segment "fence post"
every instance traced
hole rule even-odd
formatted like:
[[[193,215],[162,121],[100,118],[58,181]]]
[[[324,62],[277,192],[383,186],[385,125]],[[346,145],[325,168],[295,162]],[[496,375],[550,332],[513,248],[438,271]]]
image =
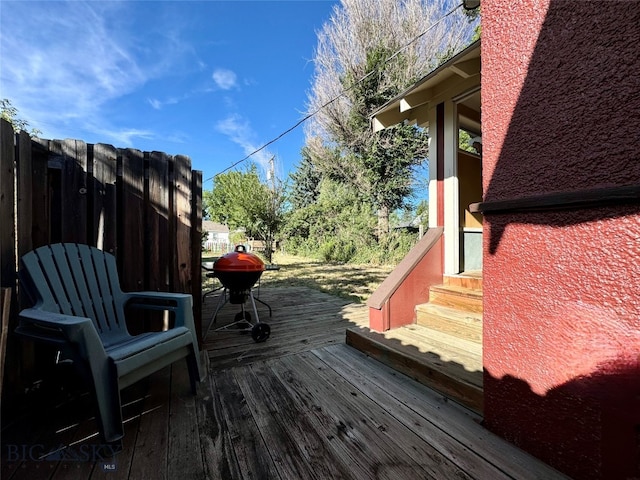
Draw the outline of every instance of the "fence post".
[[[0,287],[10,289],[12,298],[10,302],[12,306],[8,321],[8,331],[11,332],[15,326],[15,295],[17,282],[15,250],[16,246],[15,217],[15,190],[14,186],[16,149],[15,144],[16,136],[10,123],[3,119],[0,122],[0,256]],[[17,385],[21,377],[19,370],[20,366],[20,353],[13,338],[9,338],[6,346],[7,358],[5,370],[8,374],[4,377],[10,386]]]
[[[191,255],[192,288],[191,293],[193,297],[194,307],[194,317],[196,321],[196,330],[200,349],[202,346],[202,265],[201,267],[202,254],[201,250],[202,246],[202,171],[192,171],[191,188]]]
[[[12,125],[4,120],[0,120],[0,216],[2,228],[0,230],[0,287],[15,288],[15,243],[16,239],[14,225],[15,216],[14,211],[15,204],[14,191],[15,149],[15,136]]]

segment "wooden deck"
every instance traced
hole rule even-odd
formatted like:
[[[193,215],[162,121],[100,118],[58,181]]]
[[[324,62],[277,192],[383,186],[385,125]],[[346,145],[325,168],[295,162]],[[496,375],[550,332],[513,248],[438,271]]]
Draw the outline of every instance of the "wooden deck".
[[[231,329],[214,330],[231,322],[240,307],[226,304],[205,342],[210,374],[196,397],[189,393],[186,365],[178,363],[123,391],[126,421],[123,451],[112,458],[100,449],[87,395],[66,393],[65,402],[35,409],[29,416],[3,426],[2,479],[165,479],[357,479],[495,479],[564,478],[560,474],[482,428],[479,416],[428,388],[344,344],[346,327],[359,328],[368,316],[364,305],[350,305],[340,299],[304,288],[262,288],[261,298],[273,308],[273,318],[263,306],[259,310],[261,320],[272,325],[271,336],[265,343],[254,343],[250,336]],[[216,297],[207,299],[203,323],[206,330]]]

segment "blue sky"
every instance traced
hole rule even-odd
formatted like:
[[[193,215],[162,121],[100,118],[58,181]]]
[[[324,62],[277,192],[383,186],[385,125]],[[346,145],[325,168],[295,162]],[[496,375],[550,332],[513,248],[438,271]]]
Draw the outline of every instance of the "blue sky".
[[[312,58],[317,41],[316,33],[329,18],[336,0],[224,1],[1,1],[0,5],[0,97],[9,99],[19,112],[19,116],[41,131],[41,137],[49,139],[72,138],[85,141],[190,156],[194,169],[202,170],[205,181],[290,128],[304,116],[307,95],[313,76]],[[283,178],[298,162],[304,141],[303,128],[299,127],[251,158],[262,166],[275,154],[278,177]],[[203,187],[210,189],[212,185],[209,180]]]

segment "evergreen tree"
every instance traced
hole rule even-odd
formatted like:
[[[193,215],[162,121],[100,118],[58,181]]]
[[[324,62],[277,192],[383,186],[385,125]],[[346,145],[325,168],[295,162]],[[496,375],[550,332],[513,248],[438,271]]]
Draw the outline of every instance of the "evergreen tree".
[[[301,152],[302,158],[300,163],[294,172],[290,173],[291,185],[289,189],[289,201],[292,208],[297,209],[306,207],[313,203],[317,200],[319,193],[319,186],[322,176],[318,170],[314,165],[310,157],[308,148],[304,147]]]

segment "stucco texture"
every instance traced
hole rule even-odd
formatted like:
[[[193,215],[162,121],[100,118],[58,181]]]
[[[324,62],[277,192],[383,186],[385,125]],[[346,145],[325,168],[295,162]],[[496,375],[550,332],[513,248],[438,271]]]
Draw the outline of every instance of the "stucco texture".
[[[484,322],[485,422],[486,426],[575,478],[640,478],[640,213],[637,203],[535,213],[487,214],[484,225]],[[507,200],[554,192],[573,192],[603,187],[640,185],[640,47],[640,8],[630,8],[629,2],[564,0],[542,1],[482,0],[482,83],[484,202]]]

